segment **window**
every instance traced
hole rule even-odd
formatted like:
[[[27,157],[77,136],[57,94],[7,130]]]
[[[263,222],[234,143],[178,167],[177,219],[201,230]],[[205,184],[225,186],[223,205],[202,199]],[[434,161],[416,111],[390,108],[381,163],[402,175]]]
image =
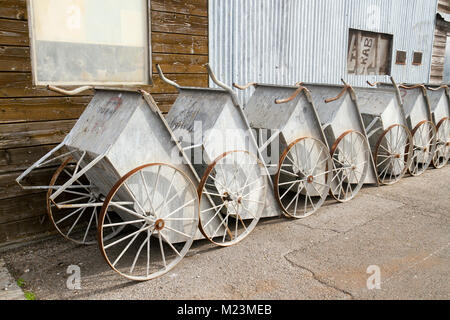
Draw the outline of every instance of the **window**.
[[[412,64],[415,65],[421,65],[422,63],[422,59],[423,53],[421,52],[415,52],[417,51],[413,52],[413,60]]]
[[[389,75],[391,67],[392,43],[392,35],[381,33],[377,33],[353,29],[349,29],[349,34],[347,68],[348,74],[365,75]]]
[[[134,85],[151,83],[151,64],[149,22],[149,0],[71,0],[67,1],[55,0],[29,0],[28,5],[31,42],[33,81],[35,85],[45,85],[49,84],[64,85]]]
[[[396,64],[401,65],[405,65],[406,63],[406,51],[397,50],[396,53]]]

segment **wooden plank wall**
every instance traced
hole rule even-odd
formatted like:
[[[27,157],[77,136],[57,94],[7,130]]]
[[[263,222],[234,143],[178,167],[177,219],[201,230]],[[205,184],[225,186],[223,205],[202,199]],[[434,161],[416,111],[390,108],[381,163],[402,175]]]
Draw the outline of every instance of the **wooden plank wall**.
[[[28,28],[27,21],[26,0],[0,0],[0,244],[15,242],[53,232],[47,218],[44,223],[40,222],[46,213],[45,206],[45,193],[22,191],[14,180],[22,171],[60,142],[69,131],[90,100],[90,95],[67,97],[42,89],[32,87]],[[145,89],[150,91],[163,112],[167,112],[176,98],[176,90],[160,81],[156,73],[154,65],[159,63],[167,76],[182,85],[208,87],[208,79],[206,70],[203,66],[208,60],[208,0],[152,0],[151,6],[153,79],[153,86]],[[37,171],[32,179],[34,183],[48,183],[55,168],[49,167]]]
[[[445,60],[446,44],[448,33],[440,28],[436,26],[434,34],[434,39],[432,55],[432,61],[430,73],[430,83],[435,84],[441,84],[443,80],[443,77]],[[443,13],[450,14],[450,0],[438,0],[438,11]]]

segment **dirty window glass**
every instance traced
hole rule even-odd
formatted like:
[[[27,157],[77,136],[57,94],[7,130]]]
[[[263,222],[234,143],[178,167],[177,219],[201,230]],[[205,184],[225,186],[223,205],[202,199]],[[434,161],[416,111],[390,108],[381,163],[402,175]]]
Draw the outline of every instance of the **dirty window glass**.
[[[141,84],[149,84],[151,80],[149,73],[150,58],[148,0],[29,0],[30,30],[32,45],[33,77],[36,85],[57,84],[77,85],[84,84],[99,84],[103,85],[120,84],[128,85]]]

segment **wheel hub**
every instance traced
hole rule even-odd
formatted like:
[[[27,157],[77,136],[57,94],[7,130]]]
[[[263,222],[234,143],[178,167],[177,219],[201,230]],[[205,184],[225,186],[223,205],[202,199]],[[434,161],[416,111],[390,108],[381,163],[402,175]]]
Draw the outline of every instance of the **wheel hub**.
[[[314,181],[314,177],[311,175],[307,177],[307,181],[308,183],[312,183]]]
[[[163,219],[159,219],[155,221],[155,229],[158,231],[162,230],[164,228],[165,224],[164,220]]]
[[[394,154],[394,158],[398,159],[402,156],[400,154]]]

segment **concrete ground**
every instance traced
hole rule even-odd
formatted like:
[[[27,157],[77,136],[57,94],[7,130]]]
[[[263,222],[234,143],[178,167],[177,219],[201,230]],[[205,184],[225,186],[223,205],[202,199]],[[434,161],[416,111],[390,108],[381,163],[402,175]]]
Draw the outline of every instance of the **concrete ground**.
[[[16,279],[21,278],[26,282],[25,289],[35,294],[37,299],[391,299],[450,299],[450,165],[440,170],[430,169],[421,176],[415,178],[407,176],[397,184],[390,186],[363,188],[355,199],[347,203],[339,204],[330,200],[314,215],[303,220],[289,220],[285,218],[264,219],[247,239],[235,246],[227,248],[217,248],[205,241],[196,241],[188,254],[172,271],[160,278],[144,283],[133,282],[120,277],[108,267],[101,256],[97,246],[86,247],[75,245],[58,237],[0,253],[10,272]],[[66,281],[69,276],[66,271],[69,265],[78,265],[81,269],[81,290],[67,290]],[[371,274],[367,273],[369,265],[380,270],[380,289],[367,289],[367,281]]]

